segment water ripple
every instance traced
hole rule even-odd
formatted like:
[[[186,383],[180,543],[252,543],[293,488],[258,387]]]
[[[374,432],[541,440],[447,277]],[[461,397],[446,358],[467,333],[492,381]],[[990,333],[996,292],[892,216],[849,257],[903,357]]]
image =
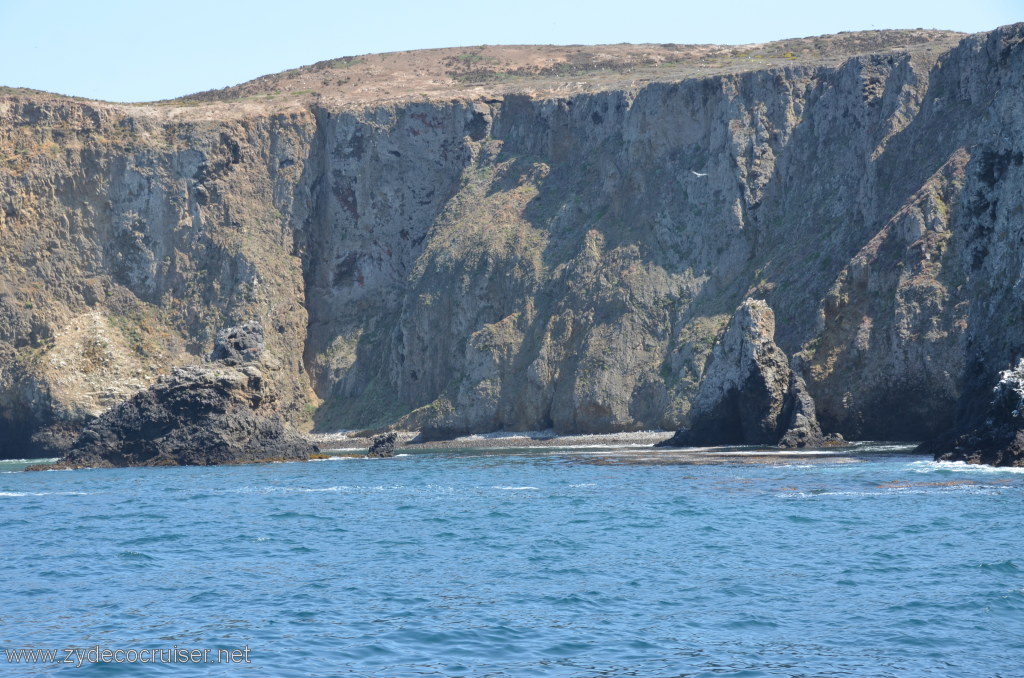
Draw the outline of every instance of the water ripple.
[[[403,463],[288,464],[196,469],[135,469],[0,476],[4,560],[0,634],[6,647],[252,647],[253,671],[261,675],[448,676],[793,676],[1016,675],[1024,648],[1024,561],[1019,540],[1024,478],[1019,472],[936,463],[904,455],[905,448],[859,446],[862,463],[690,466],[628,463],[640,457],[630,450],[522,450],[416,454]],[[156,673],[218,674],[237,666],[147,666]],[[138,675],[140,666],[89,663],[75,673]],[[54,667],[9,665],[6,674],[49,675]]]

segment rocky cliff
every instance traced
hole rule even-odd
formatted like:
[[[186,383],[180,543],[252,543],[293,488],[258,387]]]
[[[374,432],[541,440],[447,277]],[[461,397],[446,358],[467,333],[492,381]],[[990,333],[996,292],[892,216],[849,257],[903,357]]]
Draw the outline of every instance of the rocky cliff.
[[[761,298],[774,313],[778,348],[801,361],[822,428],[854,438],[926,438],[953,420],[981,416],[998,371],[1024,354],[1021,321],[1024,263],[1024,24],[972,36],[923,31],[848,34],[736,48],[668,45],[555,48],[479,48],[338,59],[216,92],[151,104],[109,104],[21,90],[0,90],[0,457],[43,455],[73,430],[178,367],[209,353],[217,329],[255,317],[264,324],[279,412],[294,423],[328,429],[396,424],[436,436],[504,428],[591,432],[684,427],[713,346],[744,298]]]
[[[957,426],[934,437],[918,446],[917,453],[933,455],[936,460],[1000,466],[1024,467],[1024,382],[1024,358],[1015,366],[1001,372],[991,392],[991,400],[983,415],[966,421],[960,421]]]

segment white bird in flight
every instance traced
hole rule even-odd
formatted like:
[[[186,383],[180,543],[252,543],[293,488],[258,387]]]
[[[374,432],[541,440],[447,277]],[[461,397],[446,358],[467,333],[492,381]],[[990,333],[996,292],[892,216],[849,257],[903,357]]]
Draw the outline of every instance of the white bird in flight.
[[[701,173],[691,170],[691,173],[697,177],[705,177],[709,175],[706,173]]]

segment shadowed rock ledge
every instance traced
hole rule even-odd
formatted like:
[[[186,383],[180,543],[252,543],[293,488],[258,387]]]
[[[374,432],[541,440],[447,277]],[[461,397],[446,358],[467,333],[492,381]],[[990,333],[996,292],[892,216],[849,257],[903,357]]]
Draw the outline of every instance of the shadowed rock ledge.
[[[823,436],[816,417],[814,403],[800,375],[791,368],[784,352],[774,343],[775,325],[774,313],[764,300],[747,299],[735,312],[724,334],[713,350],[690,412],[690,426],[657,446],[670,447],[707,446],[736,444],[775,445],[788,448],[820,446],[838,439]]]
[[[272,408],[275,396],[262,364],[263,330],[258,323],[253,322],[219,332],[209,363],[177,368],[150,387],[105,413],[85,428],[69,452],[55,464],[29,468],[35,470],[59,468],[200,465],[232,464],[282,460],[306,460],[319,449],[301,437]]]
[[[916,452],[933,455],[936,461],[959,461],[983,465],[1024,467],[1024,358],[1012,368],[1000,372],[999,380],[993,389],[993,398],[981,421],[972,426],[944,434],[919,446]]]

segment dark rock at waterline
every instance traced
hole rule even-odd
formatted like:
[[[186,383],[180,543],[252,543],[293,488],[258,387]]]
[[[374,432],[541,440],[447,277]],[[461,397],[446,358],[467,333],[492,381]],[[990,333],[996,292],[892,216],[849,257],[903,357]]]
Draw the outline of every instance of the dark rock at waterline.
[[[784,397],[784,404],[783,411],[785,415],[782,420],[786,422],[785,431],[778,443],[779,448],[799,448],[820,446],[826,443],[826,439],[823,435],[816,415],[814,402],[806,387],[803,377],[795,370],[791,370],[788,392]],[[838,440],[843,440],[839,435]]]
[[[375,436],[369,449],[366,456],[371,457],[380,458],[393,457],[398,435],[394,432],[390,432],[382,435]]]
[[[774,342],[775,322],[773,312],[765,301],[748,299],[737,310],[724,334],[713,350],[694,400],[689,416],[690,426],[657,446],[671,447],[706,446],[737,444],[774,445],[790,448],[821,446],[826,443],[817,420],[814,403],[799,372],[800,363],[796,361],[797,370],[792,370],[785,354]]]
[[[238,362],[245,357],[259,356],[263,346],[250,342],[263,331],[251,323],[217,336],[222,350],[215,349],[213,356],[223,356],[214,362],[177,368],[150,387],[103,414],[87,426],[70,449],[56,464],[33,468],[66,468],[232,464],[306,459],[319,450],[286,424],[271,408],[276,396],[261,366],[254,362]]]
[[[62,457],[70,451],[81,433],[81,428],[66,424],[57,424],[39,430],[31,436],[32,453],[41,457]]]
[[[984,464],[996,466],[1024,466],[1024,358],[1015,367],[1000,372],[999,380],[993,389],[993,397],[983,417],[977,423],[962,430],[954,430],[924,443],[917,448],[918,453],[933,455],[935,461],[961,461],[973,464]]]

